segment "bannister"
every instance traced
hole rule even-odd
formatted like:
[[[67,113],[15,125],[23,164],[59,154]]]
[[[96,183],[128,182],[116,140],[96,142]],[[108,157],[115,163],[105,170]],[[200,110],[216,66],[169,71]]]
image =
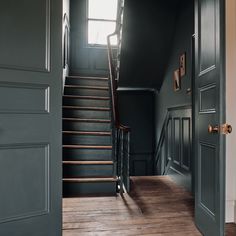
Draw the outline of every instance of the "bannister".
[[[162,175],[168,175],[170,168],[177,165],[180,169],[184,165],[181,160],[188,159],[189,161],[187,168],[191,169],[190,162],[190,152],[191,144],[190,146],[191,140],[191,111],[192,107],[189,105],[185,105],[181,106],[172,107],[168,108],[165,115],[160,134],[154,154],[154,166],[155,174]],[[189,138],[188,143],[189,141],[189,152],[184,150],[185,140],[184,142],[185,137]],[[178,158],[182,159],[178,162],[180,163],[174,161]],[[188,120],[189,123],[184,125],[184,121]],[[175,122],[180,122],[178,127]]]
[[[112,108],[113,117],[113,121],[116,127],[117,127],[120,125],[118,112],[117,103],[117,82],[115,78],[116,78],[115,67],[113,61],[114,61],[113,56],[112,48],[110,38],[118,34],[116,32],[112,33],[114,34],[108,35],[107,39],[108,51],[109,73],[109,77],[111,94]]]
[[[117,165],[116,173],[118,177],[119,183],[120,193],[123,193],[124,189],[124,185],[128,193],[130,187],[129,184],[129,164],[130,142],[130,128],[121,124],[120,122],[119,115],[117,95],[118,79],[119,72],[117,68],[118,63],[114,64],[114,60],[119,61],[118,51],[116,58],[114,56],[113,49],[111,43],[111,37],[117,37],[118,45],[120,45],[120,38],[122,27],[122,23],[123,5],[123,1],[120,0],[119,3],[117,17],[117,23],[115,32],[107,36],[108,55],[109,67],[109,81],[111,101],[112,112],[113,136],[113,152],[115,160],[114,161]],[[118,50],[119,51],[119,47]]]
[[[130,189],[129,170],[129,166],[130,152],[129,147],[130,149],[130,132],[125,129],[118,129],[118,141],[119,139],[118,146],[118,156],[120,168],[118,168],[118,175],[120,179],[120,192],[123,193],[124,191],[123,187],[124,185],[126,190],[128,193]]]

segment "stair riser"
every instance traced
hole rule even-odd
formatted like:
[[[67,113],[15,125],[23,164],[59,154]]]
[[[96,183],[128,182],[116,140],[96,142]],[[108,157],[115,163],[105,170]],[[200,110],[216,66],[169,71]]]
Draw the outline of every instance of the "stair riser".
[[[104,160],[105,162],[106,160],[108,161],[112,160],[112,150],[105,150],[87,149],[63,149],[63,158],[65,162],[66,160],[73,161],[100,161]]]
[[[67,78],[66,81],[66,85],[74,85],[91,86],[95,86],[108,87],[108,80],[100,80],[84,79],[79,79],[71,78]]]
[[[63,117],[66,118],[66,117],[71,118],[92,119],[110,119],[110,111],[103,111],[85,110],[79,110],[67,109],[63,109]]]
[[[79,109],[63,108],[63,118],[89,119],[110,120],[111,114],[111,110],[94,110],[94,108],[108,108],[110,107],[110,100],[98,99],[84,99],[64,96],[63,101],[63,106],[82,107],[87,108],[85,107],[93,108],[89,110]],[[108,180],[105,182],[97,180],[99,182],[63,182],[63,193],[64,197],[77,197],[83,195],[93,194],[114,195],[116,194],[116,182],[111,182]],[[104,97],[110,98],[110,93],[108,89],[98,89],[95,87],[109,87],[108,80],[101,80],[70,78],[66,78],[66,85],[72,85],[72,87],[66,87],[64,91],[64,95]],[[71,178],[110,177],[114,175],[115,165],[111,164],[105,165],[104,162],[100,164],[93,162],[90,165],[83,162],[79,164],[63,164],[63,174],[64,178]],[[63,161],[112,161],[112,150],[108,148],[107,149],[99,148],[69,148],[63,147]],[[112,135],[99,135],[77,134],[73,134],[63,133],[63,145],[78,145],[111,146],[112,144]],[[99,122],[79,121],[63,120],[63,130],[66,131],[111,131],[111,122]],[[84,86],[90,86],[94,87],[93,89],[89,88],[73,88],[73,85]]]
[[[70,95],[85,96],[98,96],[109,97],[109,91],[107,90],[88,89],[72,88],[65,88],[65,90],[64,94],[66,95]]]
[[[64,164],[63,167],[63,178],[67,178],[86,177],[94,177],[101,176],[108,177],[113,176],[113,165],[68,165]]]
[[[84,131],[110,131],[111,127],[111,124],[109,123],[99,123],[81,122],[63,121],[63,130],[67,130]]]
[[[88,135],[83,135],[67,134],[63,134],[63,143],[64,145],[69,144],[74,145],[78,144],[76,145],[111,145],[111,136],[106,136]]]
[[[103,182],[99,183],[63,183],[63,197],[76,197],[81,195],[92,194],[102,194],[115,195],[116,193],[116,182]]]
[[[108,100],[102,100],[88,99],[84,99],[68,98],[64,98],[63,101],[63,105],[66,106],[75,106],[92,107],[104,107],[109,108],[110,104],[110,101]]]

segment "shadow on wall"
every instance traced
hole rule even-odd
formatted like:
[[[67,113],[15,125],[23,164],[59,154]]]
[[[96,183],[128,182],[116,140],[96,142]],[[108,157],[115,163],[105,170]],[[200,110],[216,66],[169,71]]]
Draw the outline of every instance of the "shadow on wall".
[[[131,127],[131,145],[130,168],[130,174],[133,176],[138,176],[153,175],[153,158],[154,136],[154,109],[153,111],[154,103],[153,105],[154,97],[152,91],[146,91],[142,90],[138,91],[133,91],[119,91],[118,97],[119,103],[119,110],[121,119],[121,123],[130,127]]]
[[[169,58],[174,32],[176,17],[180,0],[166,0],[132,1],[126,0],[125,3],[124,20],[122,44],[121,57],[120,86],[125,87],[136,87],[155,88],[159,89],[162,83],[167,63]]]
[[[172,49],[169,60],[168,66],[165,74],[163,83],[159,93],[156,93],[155,100],[155,122],[156,140],[158,140],[160,135],[160,131],[168,108],[173,107],[188,105],[192,104],[191,98],[191,94],[189,94],[189,89],[191,89],[192,71],[192,36],[194,32],[194,1],[182,0],[179,6],[179,10],[176,22],[175,34],[173,42]],[[186,52],[186,75],[180,79],[181,89],[177,91],[174,91],[174,87],[173,76],[175,70],[179,68],[179,56]]]
[[[131,175],[150,175],[154,174],[153,161],[155,146],[159,138],[160,132],[167,108],[174,106],[191,105],[191,96],[186,94],[186,90],[191,87],[191,40],[194,29],[193,20],[193,1],[186,0],[180,1],[153,1],[150,2],[140,1],[126,1],[125,9],[123,39],[121,58],[121,73],[120,86],[125,87],[159,88],[161,92],[154,94],[154,92],[136,92],[128,91],[119,93],[119,105],[121,120],[124,124],[131,127],[131,163]],[[179,66],[179,56],[185,52],[186,54],[186,74],[181,81],[182,85],[180,91],[174,92],[173,85],[173,73]]]

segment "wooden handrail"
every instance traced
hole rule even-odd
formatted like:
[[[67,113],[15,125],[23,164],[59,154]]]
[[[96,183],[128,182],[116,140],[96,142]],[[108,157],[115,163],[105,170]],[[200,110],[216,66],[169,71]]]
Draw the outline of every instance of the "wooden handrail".
[[[120,119],[119,115],[117,93],[118,81],[119,73],[114,63],[114,59],[118,60],[119,58],[114,58],[112,45],[111,44],[111,38],[116,36],[118,41],[118,45],[120,46],[120,35],[122,27],[121,21],[122,11],[123,9],[122,4],[122,0],[117,3],[119,3],[117,17],[117,22],[115,32],[107,36],[108,57],[109,65],[109,80],[112,111],[112,134],[113,138],[112,139],[113,144],[112,146],[113,150],[113,154],[114,163],[116,163],[116,168],[113,169],[118,177],[118,181],[121,195],[122,195],[125,187],[128,192],[130,188],[129,168],[130,146],[130,128],[120,123]]]
[[[122,3],[120,1],[119,4],[117,16],[117,23],[115,31],[111,34],[107,36],[108,57],[109,65],[109,76],[111,95],[111,99],[113,122],[116,128],[124,130],[126,132],[130,132],[130,128],[121,124],[120,122],[119,115],[118,107],[117,90],[118,84],[117,71],[114,64],[113,52],[112,51],[111,38],[115,36],[119,37],[122,25],[121,22],[121,17],[123,8],[122,7],[120,4]]]
[[[120,124],[119,129],[120,129],[126,132],[130,132],[131,130],[131,128],[127,126],[121,125]]]
[[[117,33],[116,31],[112,34],[108,35],[107,39],[108,51],[109,70],[109,78],[111,93],[111,98],[113,118],[114,125],[118,128],[120,124],[118,111],[118,107],[117,102],[118,104],[117,95],[117,83],[115,78],[116,76],[116,70],[113,61],[113,56],[112,49],[111,45],[110,38],[118,34]]]

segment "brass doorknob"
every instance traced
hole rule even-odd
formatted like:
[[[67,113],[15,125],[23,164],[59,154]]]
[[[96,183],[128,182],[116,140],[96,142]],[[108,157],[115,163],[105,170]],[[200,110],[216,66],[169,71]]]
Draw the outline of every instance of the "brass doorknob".
[[[219,130],[218,126],[213,127],[212,125],[208,125],[208,132],[211,133],[218,133],[219,131]]]
[[[232,126],[226,123],[226,124],[221,125],[220,128],[217,126],[208,125],[208,132],[212,134],[213,133],[218,133],[220,132],[222,134],[226,134],[224,135],[232,133]]]
[[[223,124],[221,127],[221,133],[224,134],[228,134],[232,133],[232,126],[226,123],[227,124]]]

